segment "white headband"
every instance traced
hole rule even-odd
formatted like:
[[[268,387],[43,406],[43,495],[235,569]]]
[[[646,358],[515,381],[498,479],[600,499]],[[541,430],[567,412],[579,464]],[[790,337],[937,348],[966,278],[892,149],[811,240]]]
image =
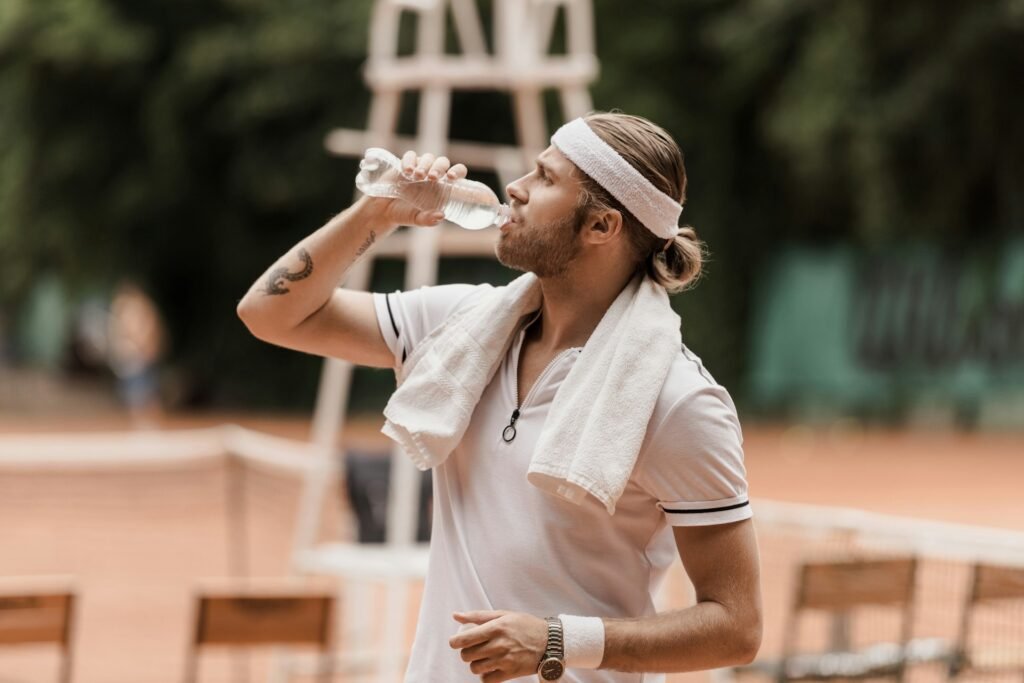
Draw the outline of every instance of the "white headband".
[[[683,207],[678,201],[659,190],[610,146],[596,134],[582,118],[577,118],[561,126],[551,138],[551,142],[572,162],[613,196],[656,236],[666,239],[675,237],[679,233],[678,221]]]

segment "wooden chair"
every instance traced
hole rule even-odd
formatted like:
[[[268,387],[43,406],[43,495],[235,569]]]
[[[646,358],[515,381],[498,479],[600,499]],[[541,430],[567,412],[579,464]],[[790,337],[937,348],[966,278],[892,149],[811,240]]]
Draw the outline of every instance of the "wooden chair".
[[[24,579],[9,577],[0,582],[0,645],[45,644],[56,644],[61,652],[61,662],[57,680],[61,683],[69,683],[72,670],[72,647],[75,594],[70,579],[63,577],[28,577]]]
[[[907,663],[922,656],[910,648],[917,563],[915,558],[884,559],[805,563],[799,566],[793,606],[787,618],[781,656],[778,660],[754,662],[751,666],[733,668],[733,674],[756,673],[773,677],[777,682],[846,679],[892,678],[902,682]],[[853,616],[862,608],[889,608],[897,611],[898,630],[894,638],[855,648],[850,638]],[[829,615],[828,643],[825,652],[802,652],[799,646],[800,626],[810,613]]]
[[[957,641],[956,655],[950,667],[950,678],[954,679],[970,674],[1019,674],[1024,681],[1024,568],[1000,566],[980,563],[973,566],[970,587],[967,594]],[[1017,607],[1014,624],[1003,622],[990,628],[984,628],[985,617],[1004,616],[995,614],[985,615],[983,611],[1002,610]]]
[[[317,648],[320,654],[319,676],[322,683],[329,683],[333,670],[333,652],[331,625],[334,617],[335,597],[333,592],[287,584],[283,586],[230,588],[224,587],[204,587],[199,590],[195,604],[195,628],[186,657],[185,683],[195,683],[198,675],[198,654],[200,649],[209,646],[244,648],[305,645]]]

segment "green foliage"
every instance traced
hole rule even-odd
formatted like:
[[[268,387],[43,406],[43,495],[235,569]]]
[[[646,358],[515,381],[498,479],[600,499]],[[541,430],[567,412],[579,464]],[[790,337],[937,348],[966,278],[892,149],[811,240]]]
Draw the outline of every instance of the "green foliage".
[[[1024,6],[1018,0],[986,0],[981,2],[846,0],[700,0],[630,3],[595,0],[602,76],[594,91],[597,104],[649,116],[666,127],[686,151],[690,183],[685,216],[708,243],[713,256],[707,277],[695,291],[676,298],[690,343],[729,386],[746,377],[752,298],[768,263],[784,243],[852,243],[879,249],[910,240],[924,240],[959,250],[1024,230],[1024,94],[1019,86],[1024,67]]]
[[[192,386],[225,401],[243,400],[249,367],[272,369],[267,400],[290,401],[279,389],[299,377],[315,377],[315,360],[246,347],[251,341],[233,313],[235,304],[264,266],[351,198],[351,168],[323,152],[322,137],[335,124],[359,125],[368,98],[358,70],[364,57],[369,5],[328,0],[201,0],[165,2],[154,0],[68,0],[40,3],[29,1],[2,4],[0,19],[0,245],[6,266],[0,273],[0,298],[8,306],[23,300],[41,271],[59,271],[68,290],[111,285],[124,274],[145,283],[168,318],[173,339],[173,364]]]
[[[829,231],[875,244],[912,235],[952,243],[971,237],[978,229],[998,232],[1020,228],[1024,216],[1006,200],[1024,193],[1023,141],[1017,124],[1022,112],[1019,81],[1024,65],[1024,10],[1013,0],[967,3],[841,1],[784,3],[753,1],[712,28],[713,35],[729,60],[740,65],[735,91],[758,94],[758,132],[761,142],[779,156],[796,199],[811,212],[794,212],[794,237],[813,238],[825,223]],[[749,50],[752,45],[776,44],[777,58]]]
[[[349,202],[355,162],[328,157],[322,138],[334,126],[364,127],[369,96],[361,77],[371,4],[370,0],[6,0],[0,4],[0,304],[6,309],[26,300],[31,284],[44,272],[58,272],[67,291],[109,286],[124,273],[146,284],[169,319],[173,343],[171,364],[209,400],[227,404],[302,408],[311,404],[317,360],[254,342],[233,316],[235,302],[267,264]],[[954,246],[1001,236],[1024,226],[1024,134],[1020,74],[1024,73],[1024,5],[1018,0],[904,0],[660,0],[642,3],[594,0],[601,75],[593,90],[596,107],[642,114],[664,125],[684,147],[691,176],[686,216],[711,247],[708,276],[696,290],[674,299],[684,318],[686,339],[726,385],[745,377],[751,297],[766,261],[782,242],[857,243],[879,248],[914,237]],[[456,96],[452,113],[452,134],[461,138],[508,142],[512,131],[509,98],[499,92]],[[399,271],[387,269],[375,288],[400,286]],[[414,111],[406,107],[401,126],[409,131]],[[407,51],[415,31],[405,30],[402,49]],[[442,277],[464,272],[448,264]]]

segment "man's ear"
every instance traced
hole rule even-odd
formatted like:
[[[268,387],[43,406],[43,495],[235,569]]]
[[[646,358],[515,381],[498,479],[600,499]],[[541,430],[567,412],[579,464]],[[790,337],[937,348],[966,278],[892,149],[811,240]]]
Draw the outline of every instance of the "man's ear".
[[[595,242],[607,242],[613,239],[622,232],[624,226],[621,213],[617,210],[613,209],[605,209],[605,210],[593,212],[588,215],[585,220],[585,228]]]

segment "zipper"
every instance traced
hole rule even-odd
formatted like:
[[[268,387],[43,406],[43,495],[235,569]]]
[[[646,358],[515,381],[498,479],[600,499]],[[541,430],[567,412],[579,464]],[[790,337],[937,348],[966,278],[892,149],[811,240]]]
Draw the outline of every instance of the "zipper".
[[[582,349],[575,347],[564,350],[551,360],[538,377],[527,396],[523,400],[522,407],[519,403],[518,384],[518,373],[519,353],[514,360],[513,373],[513,394],[516,402],[516,406],[511,415],[509,424],[503,429],[502,438],[506,443],[513,442],[517,432],[515,425],[521,415],[521,408],[527,404],[554,364],[566,354],[572,352],[577,352]]]

